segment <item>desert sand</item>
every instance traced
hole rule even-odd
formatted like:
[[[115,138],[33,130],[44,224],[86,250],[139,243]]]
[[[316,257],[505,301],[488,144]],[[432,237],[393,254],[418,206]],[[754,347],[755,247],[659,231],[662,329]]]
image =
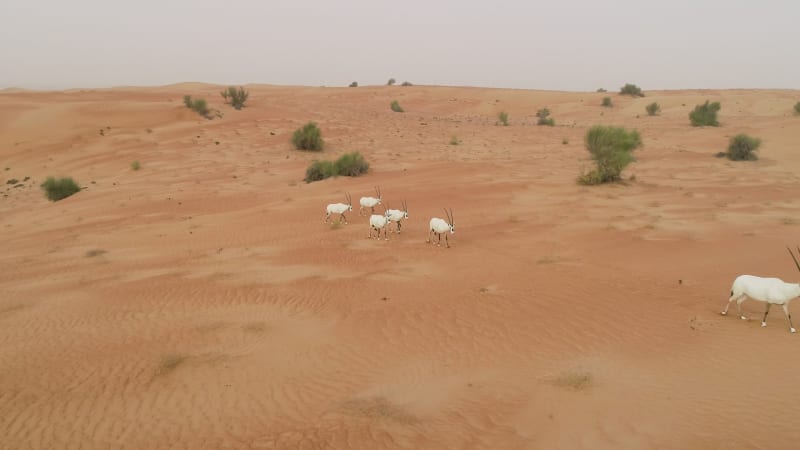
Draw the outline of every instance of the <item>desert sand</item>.
[[[800,335],[791,335],[781,308],[772,308],[766,329],[760,327],[763,303],[744,302],[747,321],[721,315],[734,277],[743,273],[800,280],[785,247],[800,243],[800,118],[791,114],[800,92],[761,90],[646,91],[645,99],[610,94],[427,86],[293,87],[250,85],[247,107],[239,112],[222,102],[219,86],[191,83],[153,88],[128,87],[50,92],[0,91],[0,227],[0,449],[112,448],[423,449],[790,449],[800,447]],[[644,145],[624,173],[626,183],[586,187],[575,178],[592,165],[582,137],[595,123],[639,129]],[[350,212],[348,225],[323,224],[325,204],[368,195],[377,184],[392,207],[407,199],[411,219],[387,241],[367,239],[367,218]],[[303,183],[305,168],[315,158],[332,158],[359,150],[372,165],[369,175]],[[734,162],[712,156],[741,131],[763,139],[758,162]],[[318,122],[328,146],[321,154],[294,150],[289,142],[292,132],[309,120]],[[453,209],[456,228],[449,248],[426,244],[428,220]],[[85,189],[63,201],[49,202],[38,185],[48,176],[71,176]],[[721,101],[720,128],[692,128],[687,113],[704,100]],[[184,95],[206,98],[224,117],[207,121],[182,105]],[[536,126],[536,110],[549,107],[556,127]],[[660,116],[647,117],[644,106],[655,100],[663,106]],[[500,110],[509,112],[510,126],[495,125]],[[407,112],[393,113],[388,106],[396,98]],[[612,96],[614,108],[600,107],[604,95]]]

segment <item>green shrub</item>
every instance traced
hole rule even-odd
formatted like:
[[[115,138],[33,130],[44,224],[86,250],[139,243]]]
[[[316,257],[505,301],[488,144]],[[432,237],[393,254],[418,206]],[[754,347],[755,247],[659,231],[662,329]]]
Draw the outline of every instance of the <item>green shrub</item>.
[[[601,106],[606,107],[611,107],[613,106],[612,101],[610,97],[605,97],[602,99]]]
[[[354,87],[358,87],[358,85],[357,81],[354,81],[348,86],[352,88]]]
[[[314,122],[308,122],[307,124],[295,131],[292,137],[292,142],[298,150],[303,150],[322,151],[324,144],[324,142],[321,136],[321,131]]]
[[[190,95],[184,95],[183,100],[186,107],[187,105],[187,108],[192,109],[192,99]]]
[[[139,161],[133,161],[131,164],[131,169],[135,171],[138,171],[141,167]]]
[[[627,83],[620,90],[620,95],[627,95],[635,97],[643,97],[645,96],[641,89],[637,86],[633,84]]]
[[[739,134],[731,138],[726,156],[731,160],[738,161],[753,161],[758,159],[756,153],[761,143],[760,139],[751,137],[745,134]]]
[[[192,99],[192,97],[188,95],[184,95],[184,104],[189,108],[193,110],[204,117],[209,118],[209,114],[210,112],[204,99]],[[102,131],[101,129],[101,134],[103,134]]]
[[[334,175],[334,168],[332,162],[323,160],[324,161],[315,161],[307,168],[304,180],[307,183],[323,180]]]
[[[796,115],[800,115],[800,102],[797,102],[794,106],[794,110]]]
[[[697,105],[693,111],[689,115],[690,121],[692,126],[719,126],[719,123],[717,119],[717,113],[721,108],[720,102],[709,103],[708,100],[702,105]]]
[[[404,112],[404,110],[399,104],[397,100],[393,100],[391,103],[390,107],[392,111],[396,112],[400,112],[400,113]]]
[[[549,108],[544,108],[537,111],[536,115],[538,118],[537,124],[540,125],[550,126],[554,126],[555,123],[553,118],[549,117],[550,113]]]
[[[653,116],[657,115],[660,111],[661,107],[660,106],[657,102],[649,103],[646,107],[646,111],[648,115]]]
[[[456,134],[452,135],[449,144],[452,145],[459,145],[460,142]]]
[[[507,126],[509,125],[507,112],[503,111],[502,111],[498,113],[498,124],[503,124],[501,125]]]
[[[53,177],[48,177],[45,182],[40,185],[44,191],[47,198],[52,201],[57,201],[68,197],[80,191],[80,188],[76,182],[70,177],[65,177],[57,179]]]
[[[352,152],[350,153],[346,153],[342,155],[333,163],[334,173],[339,176],[348,176],[353,177],[361,175],[368,172],[370,166],[359,152]]]
[[[396,82],[397,81],[393,78],[390,78],[387,83],[387,86],[393,86]]]
[[[221,96],[225,99],[225,102],[230,104],[236,109],[240,111],[249,96],[249,92],[244,90],[243,87],[236,88],[232,86],[221,92]]]
[[[400,85],[403,86],[413,86],[413,84],[411,82],[405,81]]]
[[[597,184],[621,180],[621,171],[634,159],[632,152],[642,145],[641,137],[637,131],[628,131],[623,128],[596,125],[589,129],[585,138],[586,147],[596,164],[596,169],[588,173],[582,174],[578,180],[581,184]]]

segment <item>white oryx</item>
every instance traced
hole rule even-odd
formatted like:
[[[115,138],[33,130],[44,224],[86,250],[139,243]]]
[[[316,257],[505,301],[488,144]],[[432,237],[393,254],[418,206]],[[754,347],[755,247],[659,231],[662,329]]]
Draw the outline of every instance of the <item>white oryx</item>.
[[[747,317],[742,314],[741,305],[747,298],[767,303],[761,326],[765,328],[767,315],[772,304],[781,305],[789,323],[791,333],[795,333],[796,329],[792,325],[789,305],[792,300],[800,295],[800,283],[787,283],[777,278],[765,278],[749,275],[740,275],[734,281],[731,290],[731,294],[727,304],[721,314],[726,315],[730,304],[735,300],[737,304],[740,318],[746,321]],[[800,272],[800,263],[788,246],[787,249]],[[800,255],[800,245],[797,251]]]
[[[374,210],[375,206],[382,204],[381,192],[379,187],[374,187],[377,197],[372,197],[366,196],[360,198],[360,204],[359,215],[363,215],[364,208],[370,208],[372,214],[374,214]]]
[[[400,232],[402,220],[408,220],[408,211],[406,201],[401,199],[401,203],[403,208],[402,210],[390,209],[388,211],[389,220],[396,223],[397,228],[396,231],[399,235]]]
[[[326,210],[325,223],[327,223],[331,216],[331,214],[340,214],[340,222],[343,218],[345,224],[347,224],[347,220],[345,216],[345,212],[352,211],[352,204],[351,197],[349,193],[345,193],[348,204],[340,203],[327,204]]]
[[[449,249],[449,244],[447,232],[454,235],[455,231],[452,210],[448,212],[445,208],[445,212],[447,216],[447,220],[436,218],[431,218],[429,225],[429,234],[427,242],[431,243],[431,236],[434,232],[438,237],[438,241],[437,245],[440,245],[441,241],[441,235],[444,234],[446,239],[446,245]]]
[[[382,229],[384,232],[384,236],[385,240],[389,240],[388,239],[387,231],[389,222],[389,210],[385,209],[383,215],[377,214],[372,214],[370,217],[370,225],[368,238],[372,238],[372,234],[373,230],[377,231],[376,239],[380,239],[380,234]]]

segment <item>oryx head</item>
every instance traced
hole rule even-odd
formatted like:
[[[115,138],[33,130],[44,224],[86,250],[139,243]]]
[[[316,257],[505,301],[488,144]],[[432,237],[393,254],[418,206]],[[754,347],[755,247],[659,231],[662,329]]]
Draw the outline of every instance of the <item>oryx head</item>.
[[[405,200],[401,200],[402,208],[403,206],[404,219],[408,220],[408,213],[407,204]]]
[[[453,235],[455,232],[454,222],[453,217],[452,210],[451,208],[449,212],[447,211],[449,210],[445,209],[445,213],[447,216],[447,220],[450,227],[450,231]]]
[[[378,186],[374,187],[377,197],[376,197],[378,200],[378,204],[382,204],[382,201],[380,188],[381,187]]]

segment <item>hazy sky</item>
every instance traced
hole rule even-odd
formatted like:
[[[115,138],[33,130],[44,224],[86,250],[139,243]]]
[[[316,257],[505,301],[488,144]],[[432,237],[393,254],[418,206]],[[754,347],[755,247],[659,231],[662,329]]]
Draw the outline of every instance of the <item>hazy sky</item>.
[[[461,85],[566,90],[617,89],[628,81],[646,89],[701,88],[800,88],[800,1],[794,0],[637,0],[604,1],[553,0],[455,1],[309,0],[303,1],[233,0],[221,1],[199,0],[1,0],[0,5],[0,87],[40,88],[101,87],[124,85],[159,85],[185,81],[343,86],[357,80],[360,85],[383,84],[391,77],[419,84]]]

